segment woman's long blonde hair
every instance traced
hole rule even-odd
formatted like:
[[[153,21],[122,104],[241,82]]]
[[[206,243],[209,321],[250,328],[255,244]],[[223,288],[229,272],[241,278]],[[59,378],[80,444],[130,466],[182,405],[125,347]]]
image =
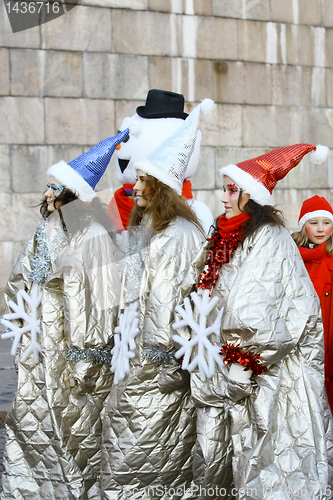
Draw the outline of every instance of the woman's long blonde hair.
[[[309,241],[309,239],[306,233],[305,227],[305,223],[301,230],[295,232],[291,235],[298,247],[303,247],[308,245]],[[333,257],[333,229],[332,232],[329,238],[326,243],[326,252],[329,257]]]
[[[204,231],[196,215],[183,197],[178,195],[174,190],[151,175],[145,176],[145,190],[144,195],[151,195],[149,202],[147,207],[140,207],[136,204],[130,213],[129,226],[138,226],[142,220],[143,215],[147,216],[153,229],[159,233],[166,229],[173,220],[179,216],[193,223],[204,235]]]

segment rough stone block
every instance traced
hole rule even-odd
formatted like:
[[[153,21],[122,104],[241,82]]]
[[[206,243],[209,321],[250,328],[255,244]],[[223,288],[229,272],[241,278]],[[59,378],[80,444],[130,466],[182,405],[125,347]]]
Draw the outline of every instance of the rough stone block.
[[[326,82],[327,88],[327,106],[331,108],[333,108],[333,69],[327,69],[326,72],[327,84]]]
[[[115,116],[116,130],[118,130],[124,118],[133,116],[136,112],[137,107],[145,104],[145,98],[144,100],[136,101],[123,100],[115,101]]]
[[[299,14],[299,24],[305,24],[313,26],[320,26],[322,23],[322,15],[321,0],[299,0],[298,2],[299,8],[298,6]]]
[[[226,59],[233,60],[238,59],[238,39],[237,41],[238,24],[237,20],[231,19],[224,19],[216,17],[202,17],[198,19],[196,53],[197,58],[220,59]]]
[[[5,288],[9,276],[12,268],[13,243],[8,241],[6,242],[0,242],[0,288]]]
[[[114,52],[119,53],[127,53],[143,55],[171,55],[171,49],[174,41],[171,37],[171,30],[170,15],[163,13],[125,10],[114,10],[112,13],[112,36]],[[178,36],[175,32],[174,36]]]
[[[312,72],[312,68],[299,66],[279,65],[272,65],[272,81],[273,103],[274,105],[287,106],[309,106],[311,102]]]
[[[261,20],[269,20],[269,5],[267,1],[263,0],[233,0],[231,3],[230,0],[213,0],[212,11],[214,16],[230,17],[237,18]]]
[[[283,64],[294,65],[298,64],[298,26],[287,24],[280,24],[276,26],[278,36],[277,44],[277,62]]]
[[[298,26],[299,50],[299,63],[303,66],[314,66],[315,62],[314,57],[314,33],[312,27],[304,26]]]
[[[301,137],[303,124],[301,115],[298,107],[252,106],[244,106],[243,111],[243,145],[249,147],[264,147],[271,148],[284,146],[290,144],[302,142],[300,139]]]
[[[9,83],[10,79],[9,64],[9,53],[8,49],[2,48],[0,50],[0,65],[1,69],[0,76],[0,95],[5,95],[9,94]]]
[[[322,0],[322,13],[323,25],[327,27],[333,27],[333,3],[329,0]]]
[[[214,148],[210,147],[204,147],[204,146],[200,148],[200,158],[198,167],[196,172],[194,176],[190,179],[194,190],[202,189],[214,189],[215,185],[214,170],[215,172],[214,161]]]
[[[84,94],[89,97],[96,98],[127,99],[145,99],[148,89],[148,58],[129,55],[85,53],[83,56],[83,70]]]
[[[298,2],[294,3],[292,0],[280,0],[278,1],[274,0],[270,0],[270,20],[274,22],[285,23],[289,23],[298,24]]]
[[[44,112],[43,99],[31,97],[2,97],[0,100],[0,110],[1,122],[6,125],[0,128],[0,143],[17,144],[36,144],[44,142]]]
[[[239,21],[238,22],[239,46],[239,55],[238,59],[245,61],[257,62],[261,62],[265,63],[267,58],[266,57],[268,49],[267,44],[267,23],[251,21]]]
[[[22,194],[15,195],[0,193],[0,211],[2,215],[2,222],[0,226],[0,241],[16,241],[19,239],[23,241],[27,241],[31,234],[35,229],[40,216],[37,208],[32,208],[40,201],[40,194],[36,193]]]
[[[267,149],[249,148],[235,148],[223,147],[225,148],[218,147],[215,151],[215,186],[218,188],[222,188],[222,181],[219,172],[221,168],[230,164],[236,164],[240,162],[263,154],[268,151]]]
[[[17,193],[25,193],[38,191],[42,194],[46,190],[47,176],[47,168],[61,160],[68,162],[76,158],[83,152],[81,147],[47,146],[11,146],[12,185],[13,191]]]
[[[214,190],[198,190],[193,193],[194,197],[196,200],[204,202],[210,209],[214,218],[214,219],[220,215],[224,212],[224,208],[221,200],[223,196],[223,191],[216,189]]]
[[[112,50],[111,41],[111,11],[108,9],[78,5],[69,12],[69,13],[41,26],[43,48],[48,49],[53,49],[77,51],[109,52]]]
[[[11,95],[32,96],[38,96],[42,95],[41,89],[42,87],[42,82],[41,80],[42,74],[41,70],[42,66],[42,60],[45,56],[45,52],[38,50],[16,49],[11,49],[10,52],[11,78]]]
[[[149,88],[161,88],[170,89],[184,94],[186,100],[192,101],[196,101],[213,96],[212,79],[212,66],[211,61],[200,59],[180,59],[155,57],[149,59]]]
[[[325,52],[326,66],[332,68],[333,66],[333,53],[332,49],[333,43],[333,29],[326,29],[325,32]],[[332,5],[333,7],[333,2]]]
[[[302,125],[301,132],[301,142],[305,142],[313,144],[323,144],[331,148],[333,147],[333,109],[307,108],[302,108],[299,112],[301,116],[301,121]]]
[[[179,0],[175,2],[171,0],[168,1],[164,0],[148,0],[148,9],[154,11],[180,13],[178,14],[200,15],[211,16],[212,14],[211,0]]]
[[[214,66],[214,73],[215,87],[214,98],[219,102],[255,104],[272,104],[272,98],[271,65],[256,64],[236,62],[215,61]],[[258,92],[258,82],[260,82],[260,92]]]
[[[106,7],[113,8],[119,8],[137,10],[146,10],[148,5],[148,0],[81,0],[82,5],[86,5]]]
[[[24,241],[14,241],[13,244],[13,259],[12,266],[14,266],[18,259],[21,253],[24,248],[26,242]],[[31,230],[34,231],[35,227]]]
[[[0,11],[0,47],[11,47],[34,48],[41,48],[40,27],[38,26],[17,33],[13,33],[9,22],[7,13],[3,5]]]
[[[201,116],[200,123],[200,129],[202,133],[202,146],[241,146],[242,142],[242,108],[240,105],[216,104],[213,113],[208,116]]]
[[[109,100],[71,99],[60,98],[54,99],[46,97],[45,102],[46,144],[85,144],[94,145],[105,137],[115,134],[114,119],[114,102]]]
[[[0,180],[1,192],[5,193],[9,193],[11,190],[11,170],[10,151],[9,146],[5,145],[0,145]]]
[[[82,53],[73,52],[51,51],[45,51],[45,58],[44,88],[43,95],[46,96],[52,96],[59,97],[63,96],[70,97],[78,97],[82,96]]]

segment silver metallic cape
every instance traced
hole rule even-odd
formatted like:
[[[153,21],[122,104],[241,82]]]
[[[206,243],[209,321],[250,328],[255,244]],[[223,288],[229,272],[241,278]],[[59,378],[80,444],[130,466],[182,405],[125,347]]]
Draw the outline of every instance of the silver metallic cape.
[[[115,247],[103,227],[92,221],[84,232],[74,236],[70,242],[56,243],[65,234],[54,219],[46,228],[50,262],[48,274],[36,258],[40,236],[38,230],[27,243],[15,266],[6,289],[6,299],[16,300],[16,292],[23,288],[29,293],[32,286],[31,278],[44,275],[45,279],[34,278],[43,293],[40,309],[41,321],[41,334],[39,339],[42,349],[39,363],[35,365],[31,354],[25,363],[18,362],[18,391],[6,420],[6,441],[4,453],[4,469],[2,479],[3,499],[27,500],[32,499],[72,500],[101,499],[99,483],[101,425],[100,413],[112,382],[109,363],[105,363],[105,351],[112,346],[112,334],[116,321],[120,284],[115,259]],[[30,343],[30,332],[23,335],[20,349],[22,354]],[[46,262],[48,257],[44,246],[39,254]]]
[[[202,246],[204,239],[199,230],[191,223],[179,217],[163,232],[152,237],[142,264],[142,252],[137,251],[138,265],[133,261],[133,253],[129,264],[136,267],[138,276],[142,276],[139,294],[139,333],[136,339],[135,357],[130,360],[130,372],[124,380],[113,386],[106,407],[103,429],[101,480],[103,499],[152,499],[159,498],[175,500],[181,498],[183,490],[190,484],[192,476],[192,448],[195,441],[195,414],[190,395],[188,374],[180,369],[180,365],[169,353],[175,350],[172,327],[175,306],[183,301],[183,294],[189,293],[191,286],[189,272],[190,264]],[[125,292],[127,278],[133,279],[133,269],[125,270]],[[171,488],[179,489],[169,496]]]
[[[259,352],[269,371],[252,379],[250,384],[234,382],[220,371],[211,379],[203,383],[196,371],[191,376],[192,393],[197,407],[198,431],[194,462],[195,494],[186,498],[204,499],[236,498],[250,500],[310,499],[329,498],[329,485],[332,469],[332,420],[324,387],[324,344],[319,302],[298,251],[287,230],[272,226],[265,226],[252,238],[245,241],[243,248],[238,247],[229,263],[224,265],[212,295],[220,297],[216,309],[224,306],[221,330],[223,341]],[[204,249],[193,264],[198,273],[202,270],[207,254]],[[208,318],[208,325],[213,322],[217,314],[214,310]],[[217,345],[222,344],[216,337],[211,340]]]

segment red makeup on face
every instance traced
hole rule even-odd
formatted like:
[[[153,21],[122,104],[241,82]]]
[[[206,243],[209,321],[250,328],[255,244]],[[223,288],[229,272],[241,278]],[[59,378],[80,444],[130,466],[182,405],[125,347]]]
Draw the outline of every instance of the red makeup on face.
[[[249,199],[249,195],[242,192],[242,197],[241,202],[239,207],[239,198],[241,190],[237,184],[228,176],[224,176],[223,188],[224,192],[223,196],[221,200],[225,207],[225,216],[227,220],[235,216],[239,215],[243,212],[243,208]]]
[[[315,217],[305,222],[305,231],[307,235],[310,242],[316,244],[320,244],[328,240],[332,232],[333,224],[329,218],[325,217]]]

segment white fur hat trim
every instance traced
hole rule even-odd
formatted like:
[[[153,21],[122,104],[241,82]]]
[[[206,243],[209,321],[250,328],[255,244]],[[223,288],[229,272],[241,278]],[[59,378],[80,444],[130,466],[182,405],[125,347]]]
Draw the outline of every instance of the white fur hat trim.
[[[64,161],[62,160],[56,164],[55,164],[48,169],[47,175],[55,177],[62,185],[77,194],[79,199],[85,202],[91,202],[96,195],[96,194],[90,185],[84,180],[82,176],[78,173],[69,165]]]
[[[134,163],[134,168],[137,170],[141,170],[147,174],[154,177],[171,188],[177,192],[177,194],[181,195],[183,182],[181,180],[179,184],[167,176],[152,163],[146,159],[142,159]]]
[[[333,215],[331,212],[324,210],[318,210],[316,211],[306,213],[301,219],[300,219],[298,224],[299,224],[300,229],[302,229],[305,223],[309,220],[316,217],[324,217],[329,218],[333,223]]]
[[[254,179],[251,175],[240,168],[234,164],[230,164],[220,169],[219,173],[223,182],[223,178],[225,175],[231,178],[245,193],[249,194],[251,199],[260,205],[264,206],[273,204],[271,195],[269,191],[261,182]]]

